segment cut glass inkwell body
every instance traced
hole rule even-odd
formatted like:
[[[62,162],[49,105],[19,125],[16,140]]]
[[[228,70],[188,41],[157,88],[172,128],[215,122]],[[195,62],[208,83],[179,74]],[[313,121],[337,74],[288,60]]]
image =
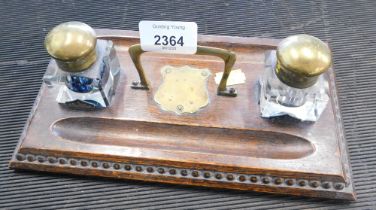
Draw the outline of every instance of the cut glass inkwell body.
[[[56,101],[69,107],[81,109],[96,109],[108,107],[111,104],[120,75],[120,65],[112,41],[97,39],[95,32],[91,27],[84,23],[78,22],[68,22],[59,25],[52,29],[46,37],[45,44],[48,53],[53,57],[56,64],[53,68],[49,68],[45,74],[43,79],[46,84],[51,87],[57,87],[58,91]]]
[[[269,118],[283,115],[287,115],[305,121],[316,121],[324,110],[329,100],[328,92],[329,86],[328,82],[323,73],[331,67],[331,53],[329,47],[320,40],[312,36],[306,35],[295,35],[284,39],[279,45],[276,51],[268,51],[265,55],[265,70],[260,79],[261,94],[260,95],[260,102],[261,116]]]

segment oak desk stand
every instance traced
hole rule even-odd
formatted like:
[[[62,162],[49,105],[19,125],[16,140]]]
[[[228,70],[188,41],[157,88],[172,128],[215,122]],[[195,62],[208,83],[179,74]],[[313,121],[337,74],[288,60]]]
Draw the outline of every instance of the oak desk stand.
[[[237,97],[229,97],[217,95],[217,87],[213,78],[214,73],[224,71],[224,62],[221,58],[204,55],[177,55],[150,53],[143,53],[140,59],[149,83],[148,90],[131,88],[133,81],[138,80],[139,76],[128,51],[129,46],[139,43],[138,32],[102,29],[97,31],[99,38],[111,39],[115,43],[122,70],[113,105],[109,108],[99,111],[83,111],[64,108],[55,101],[57,89],[42,86],[10,164],[11,168],[107,177],[179,184],[225,188],[336,199],[355,200],[355,197],[339,108],[333,71],[331,68],[326,75],[330,82],[330,94],[331,100],[319,120],[314,123],[300,122],[288,117],[269,119],[261,118],[258,103],[257,81],[264,68],[264,56],[266,51],[275,49],[279,40],[270,39],[199,35],[199,44],[203,46],[216,47],[233,51],[237,58],[233,69],[241,68],[246,76],[246,83],[233,86],[237,91]],[[172,112],[163,111],[153,99],[154,94],[161,83],[160,69],[165,65],[178,66],[188,65],[197,68],[208,68],[212,74],[208,81],[210,103],[196,113],[179,115]],[[51,61],[48,68],[54,68],[55,62]]]

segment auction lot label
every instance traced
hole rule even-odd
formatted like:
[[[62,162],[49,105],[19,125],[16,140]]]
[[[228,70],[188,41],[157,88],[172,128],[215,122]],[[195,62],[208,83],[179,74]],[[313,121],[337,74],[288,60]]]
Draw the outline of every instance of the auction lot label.
[[[142,50],[146,51],[161,52],[169,53],[188,54],[195,54],[197,50],[197,24],[194,22],[163,21],[162,21],[140,21],[139,25],[140,41]]]

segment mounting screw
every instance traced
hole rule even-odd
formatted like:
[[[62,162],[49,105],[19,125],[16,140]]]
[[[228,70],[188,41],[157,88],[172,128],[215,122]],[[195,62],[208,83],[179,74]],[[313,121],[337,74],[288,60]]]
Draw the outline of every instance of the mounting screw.
[[[182,105],[178,105],[177,108],[178,111],[181,112],[185,109],[184,108]]]
[[[133,81],[132,84],[134,86],[138,86],[139,85],[139,81]]]

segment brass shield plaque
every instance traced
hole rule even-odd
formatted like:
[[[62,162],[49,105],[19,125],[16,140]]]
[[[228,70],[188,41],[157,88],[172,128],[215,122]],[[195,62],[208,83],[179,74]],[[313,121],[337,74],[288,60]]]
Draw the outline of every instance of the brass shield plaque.
[[[197,112],[201,108],[206,106],[209,102],[209,97],[208,93],[207,86],[208,79],[211,74],[210,69],[203,69],[193,68],[188,66],[178,67],[168,66],[164,66],[161,70],[163,81],[155,94],[154,99],[160,106],[163,110],[175,112],[177,114],[189,113],[193,113]]]

